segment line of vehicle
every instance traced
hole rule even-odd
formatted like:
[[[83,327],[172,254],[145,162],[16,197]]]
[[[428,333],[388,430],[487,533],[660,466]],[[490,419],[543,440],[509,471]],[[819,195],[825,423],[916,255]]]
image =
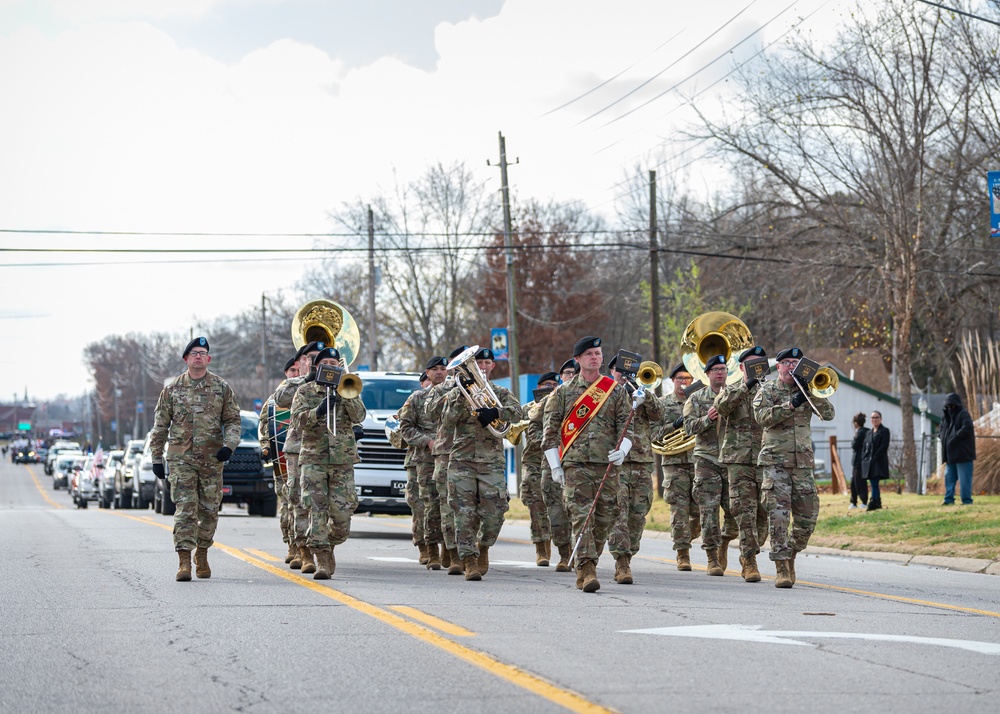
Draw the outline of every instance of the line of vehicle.
[[[64,506],[55,502],[42,487],[30,466],[25,465],[26,468],[40,494],[41,494],[44,500],[56,509],[63,509]]]
[[[796,580],[796,586],[804,586],[830,590],[852,594],[936,608],[1000,618],[1000,613],[948,604],[888,594],[808,581]],[[658,558],[650,556],[637,556],[640,558],[652,561],[675,564],[675,561],[663,558]],[[762,575],[763,580],[774,581],[774,576]],[[702,566],[692,565],[696,570],[707,570]],[[735,575],[735,571],[726,571],[731,572]]]
[[[524,669],[501,661],[488,654],[451,641],[442,635],[396,614],[327,586],[278,567],[239,549],[216,542],[215,547],[237,559],[338,602],[435,647],[455,657],[480,668],[489,673],[546,699],[572,712],[585,713],[609,713],[613,711],[589,700],[574,691],[560,687]],[[173,530],[164,524],[113,511],[107,511],[111,514],[168,530]]]

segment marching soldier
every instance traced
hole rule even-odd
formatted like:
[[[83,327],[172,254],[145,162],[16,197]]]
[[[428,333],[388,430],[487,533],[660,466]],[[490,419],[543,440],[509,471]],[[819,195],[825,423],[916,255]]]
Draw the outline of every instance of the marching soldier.
[[[767,534],[768,520],[766,511],[760,497],[763,470],[756,464],[761,446],[761,428],[754,418],[752,402],[759,385],[759,381],[747,373],[745,360],[751,357],[766,358],[766,353],[759,345],[742,353],[739,359],[743,379],[724,387],[713,401],[722,421],[719,462],[727,468],[731,508],[739,528],[741,574],[746,582],[759,582],[761,578],[756,561],[756,557]]]
[[[329,579],[334,573],[336,564],[334,548],[347,540],[350,532],[351,517],[358,504],[354,480],[354,464],[358,461],[356,441],[352,426],[365,420],[366,410],[360,396],[346,399],[315,381],[315,373],[312,380],[297,389],[292,405],[292,419],[300,431],[301,443],[299,463],[303,502],[310,512],[307,543],[311,553],[316,559],[315,580]],[[338,349],[327,347],[316,354],[312,364],[316,369],[321,365],[342,366]],[[335,435],[327,426],[332,422],[337,427]]]
[[[296,555],[288,564],[291,569],[301,569],[303,573],[315,573],[316,565],[307,545],[307,534],[309,523],[309,510],[302,502],[302,488],[299,465],[301,434],[299,426],[292,420],[286,433],[285,454],[288,477],[288,497]],[[302,385],[315,378],[315,370],[312,365],[313,359],[326,345],[322,342],[315,341],[302,346],[295,357],[299,376],[285,381],[274,394],[276,407],[290,410],[296,392]]]
[[[525,444],[522,454],[522,475],[519,492],[521,502],[529,509],[531,539],[536,548],[536,566],[547,567],[551,558],[551,525],[542,490],[542,463],[544,459],[541,448],[541,439],[542,407],[537,400],[530,405],[528,413],[529,426],[525,430]],[[539,376],[536,393],[543,391],[550,392],[557,385],[557,376],[555,372],[546,372]]]
[[[558,549],[560,559],[555,568],[556,572],[571,572],[569,562],[572,550],[572,531],[566,506],[563,496],[563,485],[552,480],[550,466],[543,453],[541,460],[541,487],[543,499],[548,515],[552,537],[552,542]],[[532,432],[536,434],[535,439],[541,442],[543,437],[544,404],[551,396],[551,391],[529,416],[533,424],[529,428],[529,439]],[[568,383],[579,373],[579,365],[575,359],[569,359],[559,369],[560,385]]]
[[[682,571],[691,571],[690,554],[691,541],[700,534],[699,510],[693,495],[694,463],[692,450],[688,449],[672,455],[664,455],[662,459],[664,474],[664,499],[670,506],[672,547],[677,553],[677,570]],[[661,439],[674,430],[682,428],[684,423],[683,408],[688,397],[684,390],[693,381],[682,363],[678,363],[669,374],[674,390],[662,400],[665,425],[656,439]]]
[[[580,364],[581,372],[550,395],[546,402],[544,416],[543,450],[550,468],[553,481],[564,484],[564,495],[572,526],[573,538],[578,540],[577,565],[577,587],[588,593],[595,592],[601,587],[596,575],[596,564],[615,519],[619,485],[617,476],[607,465],[621,466],[633,444],[626,436],[617,444],[625,429],[630,410],[628,395],[613,379],[599,374],[604,361],[599,337],[585,337],[574,345],[574,356]]]
[[[497,407],[478,408],[473,415],[469,404],[461,390],[455,389],[447,393],[442,415],[442,428],[452,436],[447,474],[448,502],[454,512],[456,545],[467,581],[480,581],[489,569],[488,550],[496,542],[509,506],[503,440],[487,430],[494,421],[513,423],[521,419],[521,407],[510,391],[498,385],[490,385],[500,402]],[[495,365],[493,351],[487,347],[475,353],[476,363],[488,380]]]
[[[262,460],[271,459],[275,491],[279,507],[279,522],[283,541],[289,548],[284,562],[289,564],[296,554],[294,534],[288,500],[288,476],[283,453],[278,453],[277,448],[279,434],[270,435],[269,409],[274,408],[274,392],[265,401],[261,410],[258,431]],[[296,360],[293,356],[286,363],[284,367],[285,380],[280,384],[279,388],[285,385],[288,379],[298,376]],[[272,445],[276,452],[271,453]]]
[[[633,584],[633,578],[630,567],[631,558],[638,552],[647,514],[651,508],[653,497],[653,454],[651,444],[651,425],[659,422],[663,414],[662,406],[655,395],[649,395],[635,411],[628,436],[632,444],[624,463],[618,470],[620,485],[617,517],[609,539],[609,550],[615,558],[615,581],[620,584]],[[617,371],[617,355],[609,362],[609,371],[618,384],[625,387],[625,375]]]
[[[441,569],[441,554],[438,549],[442,543],[440,507],[437,503],[439,498],[434,480],[435,458],[433,452],[436,424],[430,420],[426,412],[427,401],[432,395],[432,388],[443,382],[447,374],[446,362],[443,356],[433,356],[427,361],[424,374],[428,378],[427,387],[410,395],[400,411],[400,434],[408,446],[408,458],[415,473],[414,489],[420,500],[419,517],[420,527],[427,559],[425,563],[428,569],[437,570]],[[418,511],[414,509],[414,540],[417,538]],[[410,481],[408,480],[407,494],[408,502],[410,497]]]
[[[200,578],[212,577],[206,553],[213,543],[222,497],[222,474],[225,463],[239,444],[241,433],[240,409],[232,389],[223,379],[208,371],[210,345],[205,337],[197,337],[185,347],[181,357],[189,368],[163,389],[157,402],[150,442],[154,474],[161,479],[165,477],[164,446],[170,466],[171,497],[176,504],[173,533],[174,545],[179,557],[176,581],[191,581],[191,551],[195,550],[196,575]]]
[[[398,428],[389,438],[391,445],[405,451],[403,466],[407,474],[407,480],[405,494],[406,501],[411,511],[411,530],[413,543],[419,550],[418,563],[422,565],[427,565],[429,561],[425,536],[425,510],[421,496],[416,464],[413,459],[415,454],[415,449],[411,448],[402,435],[401,430]],[[415,394],[422,393],[430,383],[427,373],[423,371],[417,380],[421,388],[408,396],[407,401]],[[406,402],[395,416],[398,421],[402,416],[406,407]]]
[[[776,354],[778,379],[761,384],[753,400],[754,415],[763,430],[758,464],[764,467],[762,488],[769,519],[770,557],[775,563],[777,576],[775,582],[776,588],[791,588],[795,581],[794,556],[806,547],[816,524],[819,508],[819,499],[813,475],[814,461],[811,426],[812,411],[805,393],[809,386],[798,383],[793,373],[803,355],[796,346]],[[822,420],[829,421],[835,417],[834,407],[828,400],[814,397],[812,401]],[[789,535],[790,521],[793,530]]]
[[[718,411],[714,405],[714,399],[726,383],[728,372],[725,356],[717,355],[707,360],[705,370],[709,380],[708,387],[701,389],[688,398],[684,406],[684,425],[686,433],[696,436],[694,451],[695,473],[692,492],[698,504],[701,518],[702,545],[708,560],[708,576],[723,576],[728,563],[728,543],[738,536],[738,528],[731,514],[727,471],[719,462],[719,438],[721,424]],[[720,506],[724,516],[724,525],[720,531],[719,514]]]

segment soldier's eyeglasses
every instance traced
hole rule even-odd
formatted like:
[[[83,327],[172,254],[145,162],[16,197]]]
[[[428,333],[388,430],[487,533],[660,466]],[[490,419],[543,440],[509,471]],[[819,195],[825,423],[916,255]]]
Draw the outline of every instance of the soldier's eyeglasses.
[[[209,353],[206,351],[191,351],[187,354],[192,357],[204,357],[208,356]]]

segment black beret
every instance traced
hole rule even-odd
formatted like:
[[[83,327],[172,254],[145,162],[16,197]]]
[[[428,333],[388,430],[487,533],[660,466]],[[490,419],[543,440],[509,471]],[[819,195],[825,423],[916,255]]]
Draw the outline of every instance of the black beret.
[[[558,373],[550,371],[541,374],[538,379],[538,384],[546,381],[558,381]]]
[[[318,365],[321,359],[330,358],[340,360],[341,358],[340,352],[335,348],[331,347],[327,347],[322,349],[314,356],[312,361],[313,365]]]
[[[754,347],[746,351],[739,357],[738,362],[743,363],[747,359],[753,357],[759,357],[763,358],[767,356],[765,351],[762,347],[758,346],[754,346]]]
[[[297,360],[297,357],[293,357],[288,360],[283,367],[283,371],[287,371],[293,366],[294,366]]]
[[[430,379],[426,371],[422,373],[421,374],[419,378],[418,381],[419,382],[429,381]]]
[[[203,347],[206,351],[210,351],[209,343],[204,336],[192,339],[185,348],[182,354],[182,359],[186,359],[190,351],[196,347]]]
[[[475,359],[480,360],[494,360],[494,355],[493,351],[489,348],[483,348],[475,353]]]
[[[469,347],[467,345],[463,345],[453,350],[449,355],[449,360],[453,359],[460,354],[465,351]]]
[[[320,351],[327,347],[325,343],[321,341],[314,341],[316,342],[311,342],[304,347],[302,354],[306,354],[310,352]]]
[[[615,368],[617,364],[617,358],[618,354],[616,353],[611,359],[608,364],[607,366],[608,370],[611,370]]]
[[[677,364],[668,375],[670,379],[674,379],[679,372],[687,372],[687,369],[683,362]]]
[[[601,346],[601,339],[598,337],[588,336],[579,340],[574,346],[573,356],[576,357],[580,356],[583,352],[589,349]]]
[[[580,369],[579,363],[574,359],[569,359],[560,367],[559,372],[561,373],[564,371],[571,370],[575,373],[579,373]]]
[[[294,357],[296,361],[302,357],[305,353],[308,346],[308,344],[303,344],[297,351]]]
[[[705,365],[705,371],[708,371],[717,365],[727,366],[725,357],[722,355],[715,355],[708,360]]]
[[[447,366],[447,360],[442,356],[435,355],[428,360],[425,365],[425,370],[428,370],[440,365],[441,366]]]
[[[775,359],[779,362],[788,358],[797,359],[801,359],[803,355],[802,351],[796,347],[792,347],[778,352]]]

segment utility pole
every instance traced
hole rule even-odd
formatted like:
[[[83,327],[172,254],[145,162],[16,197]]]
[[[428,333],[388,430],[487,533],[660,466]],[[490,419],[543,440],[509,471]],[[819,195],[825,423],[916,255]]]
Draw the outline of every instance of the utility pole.
[[[500,161],[499,165],[501,172],[504,227],[504,240],[506,255],[507,300],[508,324],[508,345],[511,388],[514,397],[520,402],[519,381],[519,363],[516,324],[516,298],[514,274],[514,258],[512,242],[512,224],[510,211],[509,188],[507,171],[508,163],[506,158],[505,139],[502,132],[498,132],[499,140]],[[519,163],[519,159],[515,159],[515,164]],[[488,160],[486,165],[492,165]]]
[[[376,280],[374,254],[374,229],[373,210],[369,204],[367,213],[368,223],[368,265],[369,269],[368,302],[369,333],[370,370],[378,371],[378,346],[375,291]]]
[[[650,252],[650,281],[651,303],[652,341],[652,360],[662,366],[660,338],[659,299],[659,269],[657,231],[656,193],[656,171],[652,169],[649,173],[649,230]]]
[[[261,327],[261,373],[262,385],[261,400],[266,399],[269,394],[268,383],[268,374],[266,352],[266,293],[262,292],[261,305],[262,316]]]

